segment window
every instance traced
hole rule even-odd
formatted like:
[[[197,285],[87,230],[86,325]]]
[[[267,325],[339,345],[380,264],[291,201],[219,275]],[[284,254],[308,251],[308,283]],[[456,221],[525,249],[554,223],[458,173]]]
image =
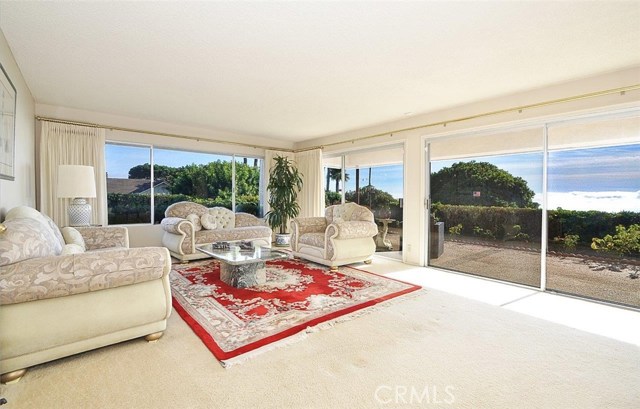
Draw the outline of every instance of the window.
[[[150,174],[151,146],[137,146],[108,143],[105,147],[105,155],[107,174],[107,190],[108,224],[124,224],[151,223],[151,179]]]
[[[208,207],[221,206],[232,210],[232,194],[233,190],[232,181],[232,156],[178,150],[154,148],[155,212],[155,223],[160,223],[168,206],[179,201],[191,201]]]
[[[328,206],[342,203],[342,190],[341,186],[342,182],[342,156],[338,156],[334,157],[323,158],[323,168],[325,179],[325,206]]]
[[[179,201],[192,201],[208,207],[218,206],[250,213],[258,216],[262,216],[261,189],[260,184],[263,160],[258,158],[242,157],[179,150],[107,143],[106,148],[106,157],[108,173],[108,192],[109,224],[146,223],[160,223],[168,206]]]
[[[235,165],[235,208],[236,212],[243,212],[252,214],[259,217],[263,217],[263,210],[260,199],[262,172],[262,167],[263,159],[248,157],[237,157]]]

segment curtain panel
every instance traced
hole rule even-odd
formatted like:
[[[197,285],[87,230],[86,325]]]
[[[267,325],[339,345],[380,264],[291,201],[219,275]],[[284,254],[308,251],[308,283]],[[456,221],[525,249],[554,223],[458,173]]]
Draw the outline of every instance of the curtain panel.
[[[300,217],[315,217],[324,215],[324,195],[323,176],[322,153],[321,148],[308,151],[295,153],[295,160],[303,179],[303,188],[298,197],[301,209],[300,213]]]
[[[93,166],[96,180],[96,198],[87,198],[88,202],[92,207],[92,223],[106,225],[107,219],[106,174],[104,150],[105,146],[105,129],[99,128],[57,123],[42,120],[39,145],[39,209],[50,217],[59,227],[68,225],[67,208],[72,199],[57,198],[58,165],[80,165]]]

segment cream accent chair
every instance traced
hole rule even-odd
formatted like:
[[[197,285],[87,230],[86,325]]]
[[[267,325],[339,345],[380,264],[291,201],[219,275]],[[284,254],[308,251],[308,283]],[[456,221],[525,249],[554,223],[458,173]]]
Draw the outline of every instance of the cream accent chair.
[[[221,241],[234,241],[239,240],[250,241],[257,245],[264,247],[271,247],[272,237],[272,231],[264,220],[247,213],[235,213],[228,209],[221,207],[206,208],[205,206],[191,202],[185,201],[171,204],[165,211],[165,218],[160,222],[164,231],[162,241],[163,245],[169,249],[171,255],[183,261],[199,259],[208,257],[207,255],[196,250],[196,246]],[[212,229],[203,228],[201,218],[205,215],[210,215],[210,219],[216,227]]]
[[[169,278],[171,263],[168,251],[164,247],[129,248],[128,230],[123,227],[91,227],[61,230],[46,216],[31,208],[23,206],[10,210],[0,228],[0,383],[16,381],[23,375],[28,367],[71,355],[138,337],[153,341],[161,337],[172,309]]]
[[[345,204],[326,207],[324,217],[315,217],[295,218],[292,222],[292,247],[294,256],[310,260],[330,267],[334,271],[338,266],[358,262],[370,263],[376,247],[373,237],[378,234],[378,228],[374,221],[374,215],[369,209],[354,203]]]

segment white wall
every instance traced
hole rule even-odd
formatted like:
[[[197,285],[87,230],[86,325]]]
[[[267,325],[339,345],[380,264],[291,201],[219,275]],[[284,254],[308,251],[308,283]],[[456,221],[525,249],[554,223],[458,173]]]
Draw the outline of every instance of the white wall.
[[[35,106],[34,99],[18,67],[3,33],[0,30],[0,61],[17,91],[17,106],[15,130],[16,134],[15,145],[15,181],[0,180],[0,221],[9,209],[19,205],[26,205],[34,207],[36,202],[35,179],[35,141],[34,116]]]
[[[395,133],[353,142],[344,141],[416,126],[459,118],[557,99],[627,86],[640,84],[640,66],[616,72],[577,80],[525,92],[472,103],[435,112],[419,115],[403,120],[298,143],[296,149],[325,145],[324,154],[331,154],[401,142],[405,144],[404,216],[403,231],[404,259],[408,264],[423,265],[425,257],[425,227],[426,217],[424,203],[426,194],[425,141],[446,137],[450,134],[502,127],[509,125],[540,122],[557,118],[636,106],[640,106],[640,90],[626,92],[624,95],[616,94],[546,106],[521,112],[509,113],[431,127]],[[336,142],[346,142],[340,145],[326,146]]]
[[[224,131],[193,127],[110,114],[42,104],[36,104],[35,110],[38,116],[92,123],[117,127],[189,136],[199,138],[199,140],[186,139],[160,135],[153,135],[140,132],[134,132],[106,129],[106,137],[107,141],[149,144],[157,147],[225,154],[239,154],[257,157],[264,157],[264,148],[212,142],[209,140],[227,141],[259,146],[269,146],[282,149],[293,149],[293,143],[248,135],[242,135]],[[162,230],[160,225],[140,224],[128,226],[131,247],[161,246]]]

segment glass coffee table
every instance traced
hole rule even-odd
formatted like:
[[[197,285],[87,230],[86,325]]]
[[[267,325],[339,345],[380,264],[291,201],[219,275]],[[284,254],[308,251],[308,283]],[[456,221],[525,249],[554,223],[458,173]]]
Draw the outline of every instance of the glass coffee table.
[[[265,247],[257,247],[247,250],[242,249],[232,244],[230,248],[223,249],[215,247],[215,244],[197,245],[196,249],[220,261],[220,277],[223,282],[231,286],[238,288],[245,288],[266,284],[266,275],[265,262],[269,260],[284,259],[290,258],[289,254],[280,251]]]

